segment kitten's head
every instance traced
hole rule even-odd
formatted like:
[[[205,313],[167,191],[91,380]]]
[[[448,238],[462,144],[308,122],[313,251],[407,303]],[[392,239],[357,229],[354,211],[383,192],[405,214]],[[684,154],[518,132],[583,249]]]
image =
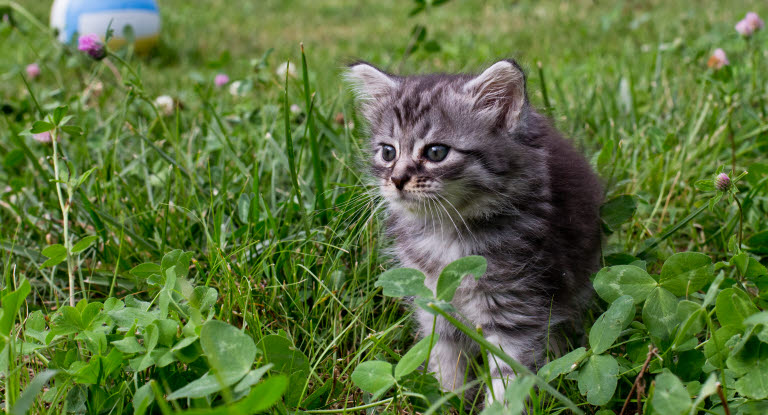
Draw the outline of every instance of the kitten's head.
[[[524,73],[514,61],[498,61],[479,75],[425,75],[402,77],[388,74],[366,63],[353,64],[345,75],[353,87],[370,130],[370,165],[382,193],[393,210],[412,215],[437,215],[436,210],[442,208],[451,217],[454,212],[463,218],[487,214],[499,208],[510,195],[510,186],[523,181],[531,147],[521,140],[528,108]]]

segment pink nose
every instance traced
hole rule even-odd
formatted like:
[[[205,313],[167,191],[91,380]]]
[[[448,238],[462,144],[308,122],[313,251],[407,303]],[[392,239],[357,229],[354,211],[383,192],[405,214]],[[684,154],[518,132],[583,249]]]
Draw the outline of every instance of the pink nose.
[[[398,190],[402,190],[407,182],[410,180],[411,176],[407,175],[402,175],[404,176],[392,176],[391,179],[393,183]]]

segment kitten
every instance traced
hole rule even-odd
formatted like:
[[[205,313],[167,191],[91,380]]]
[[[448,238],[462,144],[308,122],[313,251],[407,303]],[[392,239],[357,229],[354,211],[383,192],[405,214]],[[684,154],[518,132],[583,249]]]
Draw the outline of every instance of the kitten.
[[[480,326],[485,337],[517,360],[533,369],[543,365],[547,348],[562,349],[566,340],[562,328],[579,327],[580,315],[592,296],[592,288],[588,278],[598,265],[600,246],[599,207],[602,200],[602,186],[584,158],[555,130],[548,119],[535,111],[528,102],[524,73],[514,60],[500,60],[478,75],[459,74],[455,75],[434,74],[404,77],[387,74],[366,63],[353,64],[345,76],[353,84],[370,131],[370,165],[388,207],[388,232],[394,237],[397,256],[403,266],[416,268],[426,273],[426,285],[434,291],[440,270],[450,262],[468,255],[483,255],[488,261],[487,273],[478,280],[465,278],[452,301],[459,318],[472,327]],[[468,362],[480,353],[476,344],[440,317],[434,329],[440,336],[430,359],[430,370],[437,373],[444,390],[455,390],[463,385]],[[490,356],[493,398],[502,398],[505,384],[514,376],[512,368]],[[415,310],[422,337],[432,332],[433,315],[419,309]]]

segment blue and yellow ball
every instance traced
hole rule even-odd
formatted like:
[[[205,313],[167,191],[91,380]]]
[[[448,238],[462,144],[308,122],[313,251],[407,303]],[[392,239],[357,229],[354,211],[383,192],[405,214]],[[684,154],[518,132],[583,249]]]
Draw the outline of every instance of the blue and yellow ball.
[[[155,0],[55,0],[51,10],[50,25],[59,30],[59,41],[68,42],[77,34],[87,34],[94,33],[103,38],[109,28],[113,29],[113,36],[108,45],[112,49],[118,48],[127,42],[124,33],[125,28],[131,26],[135,42],[135,50],[140,53],[146,53],[157,43],[160,29],[160,14]]]

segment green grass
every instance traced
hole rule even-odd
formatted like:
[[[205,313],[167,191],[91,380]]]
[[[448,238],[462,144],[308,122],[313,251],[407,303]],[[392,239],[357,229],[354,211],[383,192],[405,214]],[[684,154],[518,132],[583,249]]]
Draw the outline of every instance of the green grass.
[[[554,122],[585,152],[605,181],[607,199],[627,193],[638,197],[635,217],[605,239],[606,266],[623,254],[639,254],[651,238],[669,235],[642,256],[652,271],[674,252],[697,251],[724,261],[735,251],[727,242],[738,230],[739,214],[736,204],[723,201],[669,234],[664,233],[709,200],[693,183],[711,177],[721,165],[737,174],[767,159],[766,30],[745,42],[732,27],[749,10],[768,16],[768,8],[759,1],[619,2],[454,1],[409,18],[414,1],[206,1],[197,3],[173,0],[161,2],[163,25],[161,42],[154,55],[143,58],[120,52],[139,76],[111,57],[112,68],[62,47],[16,12],[17,27],[0,23],[0,160],[0,239],[4,289],[12,290],[25,277],[33,289],[18,317],[24,321],[35,309],[51,314],[69,302],[66,264],[42,269],[44,247],[64,243],[62,214],[53,183],[52,148],[19,134],[59,106],[69,106],[70,124],[84,128],[84,136],[64,135],[58,149],[77,174],[97,168],[74,194],[67,230],[75,240],[95,234],[97,243],[74,258],[75,298],[103,302],[111,294],[122,299],[131,294],[148,301],[157,290],[128,271],[144,262],[159,263],[164,253],[178,248],[193,253],[189,277],[196,284],[218,289],[215,318],[243,329],[257,344],[268,335],[282,334],[309,358],[310,376],[302,394],[304,398],[330,382],[331,396],[323,410],[366,405],[371,399],[348,379],[359,362],[402,355],[415,341],[406,308],[373,286],[377,276],[392,265],[374,200],[368,196],[360,163],[363,130],[338,74],[345,63],[358,57],[398,73],[477,71],[498,58],[515,57],[527,69],[531,99],[537,107],[545,106],[544,85]],[[759,167],[741,182],[744,239],[765,230],[768,205]],[[19,357],[2,376],[17,382],[2,385],[4,396],[14,396],[53,358],[46,351]],[[218,71],[245,82],[247,93],[237,98],[211,84]],[[173,116],[158,117],[150,103],[159,95],[171,95],[184,105]],[[409,49],[414,25],[422,25],[441,50]],[[726,50],[731,65],[718,73],[706,68],[709,55],[718,46]],[[588,412],[593,411],[572,380],[561,380],[559,389]],[[624,373],[609,407],[619,410],[635,374]],[[173,372],[157,368],[144,373],[172,392]],[[30,62],[39,62],[43,75],[25,85],[20,75]],[[297,78],[279,79],[275,69],[288,59],[297,67]],[[34,412],[56,413],[63,404],[64,391],[47,406],[38,400]],[[47,2],[23,2],[38,20],[47,22]],[[125,374],[121,379],[130,399],[141,376]],[[408,398],[397,395],[388,410],[409,413]],[[539,413],[560,404],[535,398]],[[308,71],[304,80],[299,42],[304,42]],[[10,337],[25,340],[25,330],[19,325]]]

